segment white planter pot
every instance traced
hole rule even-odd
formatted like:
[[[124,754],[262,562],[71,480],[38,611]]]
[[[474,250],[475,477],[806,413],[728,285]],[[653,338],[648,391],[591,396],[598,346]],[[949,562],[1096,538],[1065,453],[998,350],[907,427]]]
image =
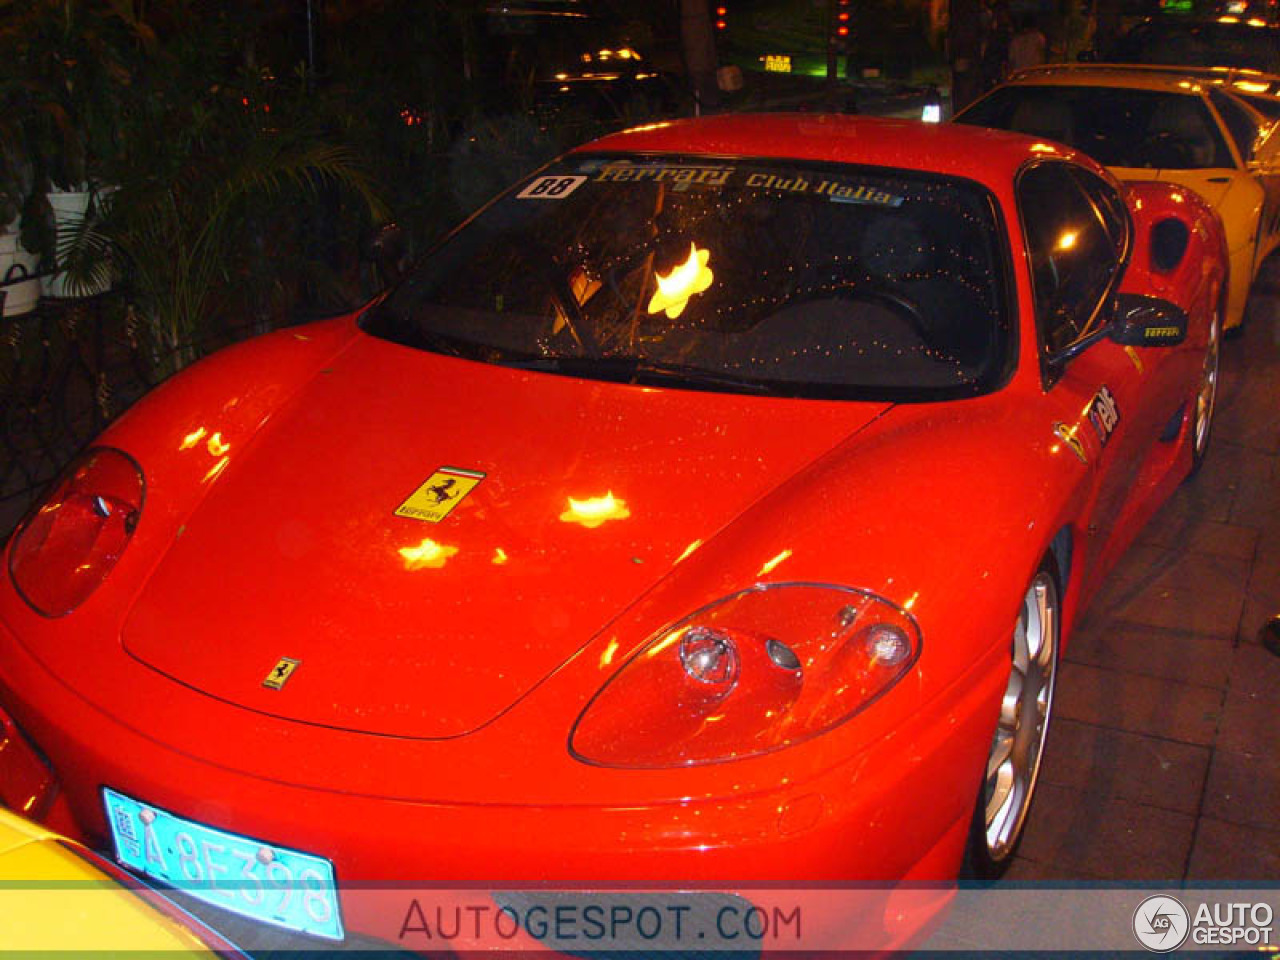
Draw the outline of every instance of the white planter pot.
[[[10,226],[10,232],[0,233],[0,281],[17,281],[27,277],[33,278],[24,282],[8,283],[2,288],[5,293],[3,317],[11,317],[27,313],[34,309],[40,297],[41,287],[40,279],[34,277],[38,263],[38,257],[21,246],[18,233],[18,224]]]
[[[66,191],[53,190],[47,196],[54,213],[55,223],[55,250],[61,247],[65,237],[80,229],[86,215],[93,192],[88,190]],[[59,271],[42,279],[43,293],[51,297],[84,297],[103,293],[110,289],[111,283],[104,281],[87,287],[70,285],[65,272]]]

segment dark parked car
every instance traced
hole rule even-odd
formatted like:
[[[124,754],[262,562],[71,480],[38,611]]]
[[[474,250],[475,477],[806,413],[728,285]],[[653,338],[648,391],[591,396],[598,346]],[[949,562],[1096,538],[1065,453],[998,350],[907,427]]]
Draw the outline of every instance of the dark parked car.
[[[1224,16],[1213,19],[1187,19],[1153,18],[1136,24],[1111,47],[1093,58],[1113,63],[1161,64],[1182,67],[1223,67],[1246,68],[1271,73],[1280,73],[1280,25],[1268,24],[1263,18]]]

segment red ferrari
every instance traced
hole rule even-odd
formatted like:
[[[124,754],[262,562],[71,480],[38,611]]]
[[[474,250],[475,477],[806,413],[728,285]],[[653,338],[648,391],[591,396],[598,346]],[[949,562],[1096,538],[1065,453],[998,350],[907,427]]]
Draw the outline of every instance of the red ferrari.
[[[378,925],[353,892],[370,884],[726,886],[995,877],[1010,860],[1029,811],[1053,701],[1055,668],[1071,623],[1146,518],[1205,455],[1213,413],[1227,257],[1218,218],[1188,190],[1157,182],[1123,186],[1090,159],[1028,136],[833,115],[710,117],[638,128],[588,144],[523,181],[464,224],[383,298],[354,315],[287,330],[221,352],[155,390],[98,439],[8,541],[0,597],[0,796],[146,875],[270,925],[334,940]]]

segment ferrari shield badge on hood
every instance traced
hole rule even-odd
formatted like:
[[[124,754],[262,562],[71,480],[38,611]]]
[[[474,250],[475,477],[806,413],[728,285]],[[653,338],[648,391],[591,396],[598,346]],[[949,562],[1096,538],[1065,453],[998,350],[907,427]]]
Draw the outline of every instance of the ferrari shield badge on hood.
[[[450,467],[440,467],[396,509],[395,515],[435,523],[442,521],[485,477],[485,473]]]
[[[300,660],[288,657],[281,657],[271,671],[263,681],[263,686],[275,690],[280,690],[292,675],[300,664]]]

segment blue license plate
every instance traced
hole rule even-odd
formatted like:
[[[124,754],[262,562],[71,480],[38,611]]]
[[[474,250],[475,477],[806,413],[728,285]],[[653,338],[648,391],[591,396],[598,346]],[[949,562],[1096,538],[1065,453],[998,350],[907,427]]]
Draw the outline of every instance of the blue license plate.
[[[343,939],[333,866],[327,859],[211,828],[103,788],[105,809],[118,860],[133,870],[159,880],[201,900],[267,924],[333,940]]]

